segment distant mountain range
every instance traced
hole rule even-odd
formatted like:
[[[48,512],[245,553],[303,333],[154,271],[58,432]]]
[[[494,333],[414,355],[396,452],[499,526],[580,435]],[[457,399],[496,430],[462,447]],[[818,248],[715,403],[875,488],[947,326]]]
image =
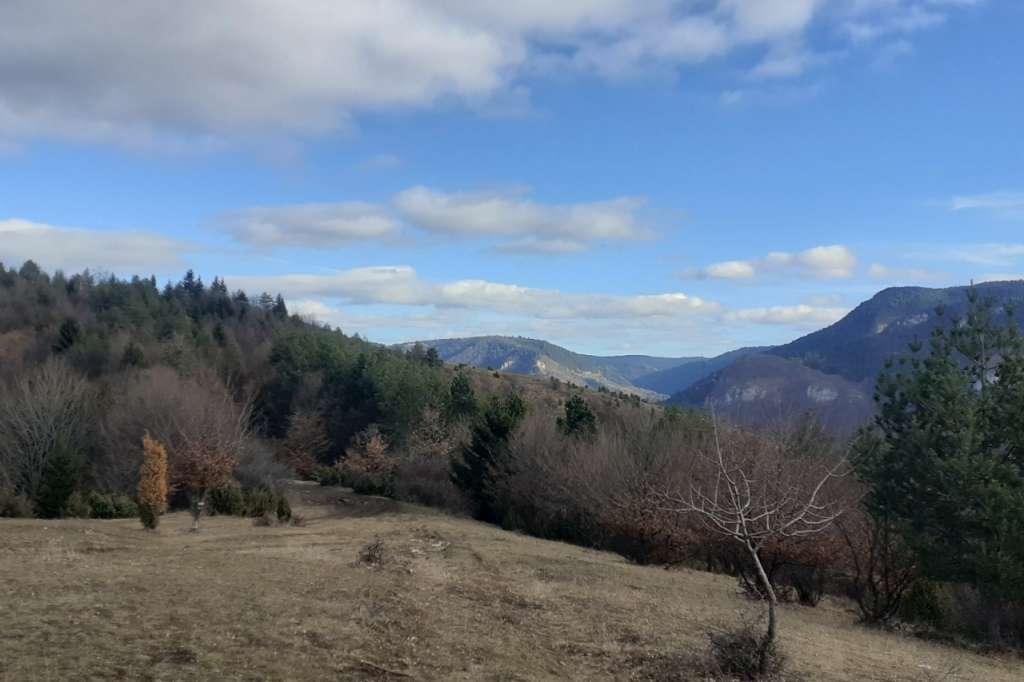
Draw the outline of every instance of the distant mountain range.
[[[659,372],[692,362],[708,362],[702,358],[670,358],[634,355],[604,357],[579,354],[545,341],[520,337],[484,336],[467,338],[428,340],[401,344],[400,348],[409,349],[417,343],[436,349],[440,357],[446,362],[521,374],[548,376],[579,385],[594,388],[602,386],[610,390],[630,393],[653,399],[666,399],[671,392],[647,388],[644,378],[651,377],[656,384]]]
[[[548,342],[524,338],[495,336],[421,341],[424,346],[436,348],[443,360],[514,373],[549,376],[590,388],[602,387],[687,406],[714,405],[718,411],[735,417],[757,421],[814,410],[833,430],[847,432],[871,416],[874,379],[888,358],[906,352],[913,339],[926,341],[941,319],[936,309],[943,308],[946,318],[962,316],[967,306],[967,287],[936,288],[900,287],[883,290],[830,326],[786,344],[774,347],[738,349],[715,357],[594,356],[578,354]],[[1016,307],[1024,316],[1024,281],[983,283],[975,286],[981,297],[994,299],[1003,311]]]

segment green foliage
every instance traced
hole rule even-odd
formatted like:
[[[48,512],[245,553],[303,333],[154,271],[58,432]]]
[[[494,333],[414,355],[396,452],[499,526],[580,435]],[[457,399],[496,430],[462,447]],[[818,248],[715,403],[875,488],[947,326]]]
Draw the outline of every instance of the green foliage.
[[[331,466],[320,466],[315,469],[311,475],[312,479],[317,482],[322,486],[338,486],[342,485],[342,476],[340,471],[337,467]]]
[[[260,486],[255,488],[246,489],[244,492],[245,504],[245,514],[251,517],[259,517],[276,514],[277,509],[278,497],[274,491],[267,487]]]
[[[594,437],[597,432],[597,420],[595,415],[590,409],[585,400],[579,394],[574,394],[565,403],[565,415],[557,419],[557,424],[560,431],[567,436],[577,438],[586,439]]]
[[[292,518],[292,510],[290,504],[285,495],[282,493],[277,495],[276,515],[278,522],[283,523],[290,521]]]
[[[449,386],[445,409],[446,414],[448,418],[456,421],[473,418],[478,410],[477,398],[467,375],[460,371],[453,377]]]
[[[858,473],[870,488],[865,504],[877,520],[896,524],[918,556],[925,575],[933,580],[972,584],[984,592],[1016,600],[1024,599],[1024,472],[1019,425],[1024,404],[1024,347],[1013,319],[1000,320],[992,303],[980,301],[972,290],[968,315],[932,333],[929,356],[920,357],[921,344],[912,346],[913,356],[889,364],[878,380],[876,396],[879,411],[874,428],[861,434],[856,444]]]
[[[76,320],[72,318],[67,318],[61,325],[59,329],[57,341],[53,345],[53,351],[58,354],[62,353],[70,349],[81,337],[81,330],[80,326]]]
[[[145,363],[145,357],[142,348],[133,341],[127,344],[122,355],[121,363],[123,367],[143,367]]]
[[[461,457],[452,461],[452,480],[473,504],[478,519],[497,523],[499,514],[494,504],[492,485],[495,474],[506,462],[509,441],[514,431],[526,415],[526,403],[515,393],[502,398],[493,398],[486,403],[480,415],[472,427],[470,443],[462,449]]]
[[[81,467],[81,459],[78,453],[66,444],[58,443],[48,459],[34,503],[37,515],[43,518],[57,518],[65,515],[68,501],[74,491],[78,481]]]
[[[139,508],[131,498],[123,494],[111,493],[106,494],[95,491],[91,491],[85,498],[85,502],[89,517],[99,519],[134,518],[139,514]]]
[[[152,504],[142,504],[139,508],[139,518],[144,528],[151,530],[155,530],[158,526],[160,518],[160,512]]]
[[[211,514],[242,516],[246,514],[246,501],[241,487],[235,480],[215,487],[208,492],[207,507]]]

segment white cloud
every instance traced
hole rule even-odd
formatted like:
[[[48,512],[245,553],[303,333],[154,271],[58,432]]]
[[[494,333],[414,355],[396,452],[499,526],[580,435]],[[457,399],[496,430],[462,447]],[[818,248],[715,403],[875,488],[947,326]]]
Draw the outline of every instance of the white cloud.
[[[779,306],[744,309],[726,313],[727,320],[776,325],[795,325],[816,327],[831,324],[842,318],[849,312],[849,308],[835,307],[821,307],[804,304],[793,306]]]
[[[841,245],[830,245],[814,247],[798,253],[773,252],[762,258],[754,260],[737,260],[720,262],[687,274],[703,279],[749,280],[759,277],[787,274],[818,279],[836,279],[853,277],[857,264],[857,257],[848,247]]]
[[[166,273],[181,266],[183,255],[194,249],[191,245],[157,234],[143,231],[101,230],[52,226],[47,224],[13,218],[0,221],[0,261],[11,267],[30,259],[49,270],[61,269],[69,271],[80,271],[86,268],[135,274],[142,272]]]
[[[228,285],[251,291],[282,292],[287,298],[303,300],[322,298],[337,299],[356,305],[400,305],[466,309],[553,319],[587,318],[592,319],[672,317],[719,312],[719,305],[681,293],[627,296],[619,295],[569,293],[480,280],[460,280],[440,284],[423,280],[412,267],[404,266],[383,266],[354,269],[327,275],[300,274],[264,277],[230,277]]]
[[[57,138],[136,145],[210,146],[235,138],[264,139],[267,132],[301,136],[346,128],[359,113],[383,109],[424,107],[449,99],[476,106],[524,96],[524,81],[559,67],[614,77],[654,71],[670,72],[689,64],[734,55],[741,60],[803,41],[818,20],[841,27],[849,39],[865,42],[892,33],[904,34],[941,23],[955,7],[974,3],[927,0],[602,0],[383,0],[342,3],[332,0],[284,3],[261,0],[179,0],[173,3],[93,0],[36,0],[0,4],[0,141]],[[797,56],[764,62],[764,75],[796,72]]]
[[[953,211],[982,210],[990,212],[1004,218],[1024,218],[1024,192],[1003,191],[983,194],[954,196],[949,203],[949,208]]]
[[[982,243],[980,244],[963,244],[947,247],[934,248],[936,247],[925,248],[908,255],[924,260],[965,263],[978,266],[1005,268],[1015,266],[1019,260],[1024,259],[1024,243]]]
[[[749,73],[755,79],[792,78],[801,75],[810,68],[823,63],[828,60],[825,56],[812,53],[798,46],[794,47],[788,46],[782,49],[770,51]]]
[[[518,237],[522,238],[500,246],[503,250],[539,252],[569,252],[582,250],[592,242],[603,240],[633,240],[651,237],[651,231],[641,224],[636,214],[644,202],[636,198],[621,198],[600,202],[559,205],[542,204],[513,194],[491,193],[443,193],[423,187],[415,187],[404,191],[395,197],[394,205],[406,220],[425,231],[451,236],[474,237]]]
[[[379,207],[363,203],[351,202],[332,204],[311,204],[276,207],[262,207],[252,208],[230,214],[222,218],[223,225],[239,242],[258,247],[289,246],[312,247],[316,248],[336,246],[356,241],[383,240],[395,237],[399,231],[399,223]]]
[[[873,263],[868,269],[867,275],[872,279],[892,283],[923,283],[941,281],[947,279],[948,275],[922,268],[906,268],[892,267],[877,263]]]

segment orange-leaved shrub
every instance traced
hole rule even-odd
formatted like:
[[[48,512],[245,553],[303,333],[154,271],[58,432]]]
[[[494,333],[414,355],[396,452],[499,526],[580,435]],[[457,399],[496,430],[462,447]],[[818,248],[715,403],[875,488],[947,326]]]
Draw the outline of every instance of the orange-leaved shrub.
[[[138,491],[140,520],[145,528],[155,529],[159,522],[160,515],[166,511],[168,494],[169,494],[167,453],[164,445],[149,436],[148,431],[143,437],[143,458],[139,476],[139,486]]]

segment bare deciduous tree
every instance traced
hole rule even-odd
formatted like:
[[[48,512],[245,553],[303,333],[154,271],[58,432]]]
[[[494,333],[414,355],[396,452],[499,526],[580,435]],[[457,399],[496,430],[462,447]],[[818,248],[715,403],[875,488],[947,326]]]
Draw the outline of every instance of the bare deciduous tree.
[[[87,382],[60,361],[52,360],[20,376],[0,394],[0,483],[4,483],[4,477],[12,488],[30,498],[35,498],[51,458],[62,449],[81,445],[82,435],[88,424],[88,408],[91,392]]]
[[[652,492],[659,507],[665,512],[696,515],[709,530],[739,543],[750,556],[768,607],[768,626],[760,645],[760,664],[763,672],[768,666],[768,655],[774,644],[777,630],[776,609],[777,597],[759,553],[766,543],[783,541],[818,534],[829,528],[842,512],[841,505],[829,498],[828,483],[847,472],[846,458],[827,464],[815,452],[788,452],[787,439],[769,437],[736,427],[724,427],[715,422],[710,450],[697,453],[705,466],[696,471],[687,490],[658,488]]]

